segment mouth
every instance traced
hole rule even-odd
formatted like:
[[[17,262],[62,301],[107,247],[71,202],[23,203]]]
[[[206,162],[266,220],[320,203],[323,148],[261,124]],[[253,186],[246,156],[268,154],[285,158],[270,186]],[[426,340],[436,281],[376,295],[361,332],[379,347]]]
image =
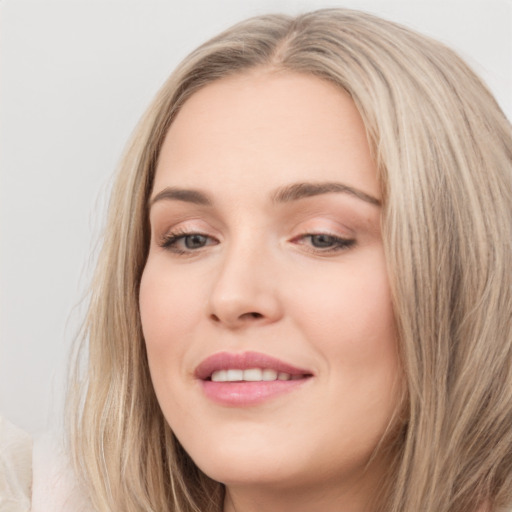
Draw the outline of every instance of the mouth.
[[[200,381],[204,394],[210,399],[222,405],[240,407],[255,405],[284,393],[297,389],[313,377],[312,372],[289,364],[267,355],[255,352],[233,353],[221,352],[207,358],[196,368],[195,377]]]
[[[250,368],[245,370],[233,368],[223,370],[218,370],[212,373],[208,380],[215,382],[269,382],[278,380],[280,381],[299,380],[307,376],[304,374],[292,374],[284,372],[279,372],[271,368]]]

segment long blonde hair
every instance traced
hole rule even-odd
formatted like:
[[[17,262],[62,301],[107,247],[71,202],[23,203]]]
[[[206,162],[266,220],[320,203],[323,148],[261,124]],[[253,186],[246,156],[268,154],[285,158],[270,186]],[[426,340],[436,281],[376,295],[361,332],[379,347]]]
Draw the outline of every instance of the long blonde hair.
[[[87,359],[78,364],[71,386],[71,439],[76,466],[98,512],[173,511],[222,511],[223,486],[202,474],[175,439],[160,410],[151,384],[138,310],[138,288],[149,245],[147,202],[163,137],[184,102],[199,89],[220,78],[260,66],[306,73],[334,83],[350,94],[364,120],[373,156],[377,164],[383,199],[382,229],[399,333],[399,348],[404,370],[407,404],[395,461],[382,487],[386,491],[376,509],[388,512],[469,512],[484,504],[494,511],[512,500],[512,138],[510,125],[485,86],[454,52],[439,43],[390,22],[363,13],[342,9],[327,9],[292,18],[284,15],[262,16],[242,22],[195,50],[172,74],[139,124],[122,162],[112,194],[106,230],[92,290],[82,347]]]

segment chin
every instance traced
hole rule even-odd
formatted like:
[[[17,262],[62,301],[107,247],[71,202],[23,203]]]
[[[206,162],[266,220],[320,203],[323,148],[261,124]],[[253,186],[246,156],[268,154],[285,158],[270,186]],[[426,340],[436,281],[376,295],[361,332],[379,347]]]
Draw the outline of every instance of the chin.
[[[247,439],[243,444],[231,442],[223,444],[215,442],[215,449],[210,448],[201,450],[197,453],[194,449],[189,455],[202,472],[214,480],[227,485],[241,485],[256,484],[267,485],[276,484],[286,486],[286,482],[295,482],[300,473],[296,470],[304,465],[300,460],[277,453],[273,443],[267,441],[263,444],[256,443],[252,440]]]
[[[197,464],[200,469],[208,476],[214,480],[230,487],[247,486],[258,486],[284,488],[291,486],[297,485],[297,480],[300,475],[290,467],[284,467],[274,458],[267,458],[263,461],[259,460],[256,464],[249,462],[240,460],[227,462],[223,459],[222,463],[213,463],[209,461],[204,464]]]

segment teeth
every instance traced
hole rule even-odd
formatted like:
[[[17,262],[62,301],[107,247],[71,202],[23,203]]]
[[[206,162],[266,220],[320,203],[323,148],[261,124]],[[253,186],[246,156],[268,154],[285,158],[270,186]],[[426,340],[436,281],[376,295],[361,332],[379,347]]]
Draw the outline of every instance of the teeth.
[[[211,378],[212,381],[219,382],[223,382],[227,381],[227,371],[225,370],[218,370],[220,371],[213,372]]]
[[[230,369],[226,371],[226,380],[229,381],[239,381],[243,380],[243,370],[235,369]]]
[[[261,381],[263,373],[261,369],[257,368],[252,368],[254,369],[248,369],[244,370],[243,375],[243,380],[248,381]]]
[[[293,375],[282,372],[278,372],[272,369],[251,368],[246,370],[236,369],[219,370],[212,373],[211,380],[215,382],[235,382],[246,381],[250,382],[267,381],[272,381],[279,380],[284,381],[301,379],[304,375]]]
[[[265,381],[272,381],[276,380],[278,375],[277,371],[270,369],[264,369],[262,372],[262,380]]]

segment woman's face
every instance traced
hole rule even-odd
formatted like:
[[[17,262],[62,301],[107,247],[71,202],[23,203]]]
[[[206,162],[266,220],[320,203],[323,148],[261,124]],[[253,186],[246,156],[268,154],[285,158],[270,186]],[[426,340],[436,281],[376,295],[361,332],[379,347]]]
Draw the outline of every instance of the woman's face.
[[[349,96],[331,84],[309,75],[259,70],[214,82],[193,95],[185,104],[167,134],[158,163],[150,207],[151,244],[140,287],[140,310],[153,384],[164,415],[183,446],[204,473],[232,489],[306,489],[331,485],[338,489],[369,479],[372,471],[362,471],[386,429],[398,402],[400,373],[394,320],[380,228],[380,192],[361,118]]]

